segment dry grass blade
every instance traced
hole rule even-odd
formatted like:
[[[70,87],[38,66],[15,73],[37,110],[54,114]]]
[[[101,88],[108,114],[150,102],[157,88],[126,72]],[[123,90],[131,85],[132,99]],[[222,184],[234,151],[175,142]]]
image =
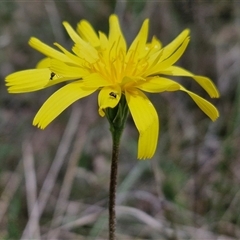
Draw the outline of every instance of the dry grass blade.
[[[51,0],[49,1],[44,2],[44,5],[49,18],[53,33],[56,39],[61,42],[64,42],[64,33],[63,31],[61,22],[62,22],[59,12],[56,5],[55,1]]]
[[[30,226],[30,222],[32,221],[34,211],[38,206],[39,212],[39,217],[40,217],[45,207],[56,180],[56,178],[62,165],[70,147],[72,141],[76,133],[76,132],[81,115],[81,110],[78,108],[73,108],[67,125],[64,133],[60,143],[55,157],[46,178],[41,189],[38,200],[35,204],[26,227],[25,228],[22,236],[22,240],[26,238],[26,233],[27,233]],[[34,232],[34,230],[31,231]]]
[[[66,230],[69,234],[71,229],[78,228],[85,225],[91,224],[97,221],[98,217],[104,212],[102,209],[95,209],[95,211],[94,213],[90,213],[77,219],[73,221],[71,221],[58,227],[54,228],[45,235],[41,236],[44,238],[42,239],[59,239],[59,237],[56,237],[56,233],[60,233],[61,230]],[[50,235],[50,238],[49,237]]]
[[[122,215],[131,215],[133,216],[142,222],[150,226],[151,227],[160,231],[163,229],[163,224],[152,217],[144,212],[138,209],[131,207],[121,206],[117,206],[116,209],[117,214],[117,218],[118,218]]]
[[[25,141],[23,145],[23,162],[25,179],[26,189],[26,194],[28,211],[29,215],[30,215],[32,211],[32,219],[30,223],[29,224],[29,236],[31,236],[35,239],[40,239],[39,215],[38,211],[37,198],[37,185],[36,174],[34,166],[34,159],[32,147],[29,141]],[[35,202],[36,204],[35,209],[34,206]]]
[[[78,219],[70,222],[59,227],[55,229],[52,230],[54,231],[63,229],[67,230],[70,230],[75,228],[78,227],[90,224],[95,222],[99,216],[104,211],[100,210],[96,210],[96,212],[95,213],[91,213],[82,217],[81,217]]]

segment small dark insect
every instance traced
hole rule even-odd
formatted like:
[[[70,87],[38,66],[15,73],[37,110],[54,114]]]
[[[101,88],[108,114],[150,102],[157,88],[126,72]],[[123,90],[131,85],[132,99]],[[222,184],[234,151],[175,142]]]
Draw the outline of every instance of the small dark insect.
[[[56,74],[53,72],[51,72],[50,76],[50,80],[53,80],[53,78]]]
[[[113,92],[111,92],[108,94],[112,97],[116,98],[117,96],[117,94]]]

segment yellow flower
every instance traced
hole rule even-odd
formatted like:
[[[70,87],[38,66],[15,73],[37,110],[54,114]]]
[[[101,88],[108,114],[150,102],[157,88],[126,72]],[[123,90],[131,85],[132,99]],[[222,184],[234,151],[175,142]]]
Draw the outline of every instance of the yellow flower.
[[[65,86],[61,88],[48,98],[36,115],[33,121],[33,125],[43,129],[71,104],[79,99],[87,96],[98,90],[100,91],[98,97],[99,113],[103,118],[107,108],[113,108],[117,106],[122,95],[125,96],[127,104],[133,119],[139,132],[138,151],[138,159],[151,158],[155,152],[158,139],[159,125],[159,121],[157,113],[151,102],[143,92],[156,93],[167,91],[183,91],[187,93],[199,107],[206,114],[214,121],[219,115],[217,110],[211,103],[192,92],[186,89],[178,83],[166,77],[169,76],[183,76],[190,77],[203,87],[212,98],[220,97],[218,91],[209,78],[196,75],[184,69],[174,65],[184,52],[190,40],[188,28],[179,34],[172,42],[163,48],[158,38],[153,37],[151,41],[147,43],[148,33],[148,20],[144,21],[138,34],[128,49],[125,39],[121,31],[117,15],[111,15],[109,19],[109,35],[107,36],[101,32],[96,33],[90,24],[84,20],[80,21],[77,27],[77,31],[74,31],[68,23],[64,22],[63,24],[74,43],[72,53],[68,51],[58,43],[53,44],[60,50],[55,50],[37,39],[32,37],[29,42],[30,46],[47,56],[37,65],[36,69],[31,69],[14,73],[6,77],[6,83],[9,93],[18,93],[34,91],[49,87],[61,82],[68,82]]]

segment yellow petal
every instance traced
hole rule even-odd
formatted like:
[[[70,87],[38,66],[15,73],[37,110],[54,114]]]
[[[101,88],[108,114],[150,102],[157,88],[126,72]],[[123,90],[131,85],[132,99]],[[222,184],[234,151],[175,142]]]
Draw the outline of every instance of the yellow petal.
[[[101,117],[105,116],[105,114],[104,109],[109,108],[115,108],[118,103],[121,97],[121,88],[117,85],[115,86],[105,87],[101,89],[100,93],[99,93],[98,97],[99,113]]]
[[[54,43],[54,45],[58,47],[70,60],[71,58],[71,64],[78,66],[80,65],[81,67],[84,62],[83,60],[70,52],[63,47],[59,44],[58,43]],[[70,62],[62,61],[68,63]],[[60,60],[61,62],[61,59],[57,59]]]
[[[100,32],[99,33],[99,38],[100,42],[101,50],[106,50],[109,46],[109,41],[107,37],[104,33]]]
[[[70,59],[64,54],[50,47],[42,42],[36,38],[32,37],[31,39],[30,37],[29,44],[30,46],[43,54],[51,58],[53,58],[61,60],[65,62],[71,62],[71,59]]]
[[[82,58],[87,60],[88,62],[93,63],[98,59],[98,54],[96,50],[92,45],[87,42],[84,41],[73,29],[67,22],[63,22],[64,26],[66,29],[71,38],[75,43],[75,45],[72,50],[73,50],[74,53]]]
[[[127,90],[125,93],[128,106],[136,126],[140,134],[138,144],[138,158],[141,159],[151,158],[155,152],[158,140],[159,126],[159,122],[157,113],[154,107],[145,94],[139,90],[133,89],[135,90]]]
[[[92,46],[97,47],[100,45],[99,39],[95,31],[92,27],[90,23],[88,21],[84,20],[81,20],[77,26],[77,31],[82,38],[84,40],[90,43]]]
[[[70,25],[68,22],[64,21],[63,24],[70,37],[73,41],[73,42],[77,43],[81,43],[83,40],[81,38]]]
[[[72,66],[68,64],[63,63],[63,62],[58,60],[52,59],[50,62],[51,65],[50,68],[52,71],[53,72],[67,78],[74,78],[79,79],[87,75],[89,75],[89,71],[85,68],[78,67]]]
[[[107,37],[104,33],[100,32],[99,33],[99,37],[100,43],[99,52],[102,57],[103,60],[104,58],[106,62],[109,62],[109,57],[110,59],[109,52],[109,45],[110,47],[109,41]]]
[[[219,117],[219,113],[217,109],[209,102],[196,94],[192,92],[187,90],[183,87],[181,85],[181,90],[187,93],[194,101],[205,114],[208,115],[211,120],[214,121]]]
[[[37,68],[39,69],[44,68],[49,68],[50,66],[50,58],[43,58],[43,59],[39,61],[36,67]]]
[[[133,62],[134,61],[142,57],[147,53],[146,48],[146,44],[148,36],[148,27],[149,21],[147,18],[143,23],[141,28],[138,34],[132,43],[128,51],[127,56],[127,60],[128,62],[131,57]]]
[[[74,102],[93,93],[97,89],[92,89],[84,88],[82,83],[80,82],[75,82],[67,85],[63,87],[50,96],[47,100],[42,106],[36,115],[33,121],[33,125],[43,129],[50,123],[61,113],[69,106]]]
[[[163,77],[159,77],[158,76],[149,78],[145,81],[137,82],[136,87],[144,91],[152,93],[157,93],[167,91],[176,91],[180,89],[180,85],[176,82],[172,80]]]
[[[77,56],[90,63],[95,63],[99,58],[97,50],[92,46],[89,43],[85,42],[80,44],[78,43],[77,43],[73,46],[72,50]]]
[[[172,66],[168,68],[167,67],[166,71],[170,71],[171,72],[170,75],[175,76],[183,76],[192,77],[198,84],[204,88],[209,95],[209,96],[213,98],[217,98],[220,96],[218,91],[216,87],[212,81],[208,78],[203,76],[194,75],[194,74],[182,68],[176,66]],[[164,72],[163,73],[164,75]]]
[[[163,61],[158,62],[157,64],[150,68],[149,69],[145,74],[149,75],[162,73],[162,71],[174,64],[182,55],[186,49],[187,46],[189,42],[189,38],[186,38],[182,44],[173,54]],[[162,59],[163,57],[159,58]]]
[[[186,29],[180,33],[173,41],[163,48],[163,53],[162,58],[165,59],[166,59],[174,53],[186,39],[186,38],[190,38],[188,37],[190,32],[189,29]]]
[[[157,52],[155,51],[159,51],[162,47],[162,43],[154,36],[153,35],[152,40],[151,42],[146,44],[146,48],[150,50],[151,50],[151,54]]]
[[[96,50],[90,43],[83,40],[73,29],[67,22],[64,22],[63,24],[71,38],[75,43],[74,48],[73,46],[72,50],[75,54],[91,63],[94,63],[98,58],[98,54]]]
[[[84,77],[82,81],[82,83],[83,83],[85,87],[92,88],[98,88],[111,85],[112,84],[100,75],[101,74],[95,73],[91,73],[93,74],[89,74],[89,75]]]
[[[109,40],[110,46],[111,46],[116,49],[117,53],[119,50],[124,52],[125,55],[126,51],[126,43],[123,35],[121,30],[118,18],[115,14],[114,14],[110,16],[109,21]],[[112,49],[112,52],[114,52],[114,49]]]
[[[32,69],[16,72],[11,74],[6,77],[5,82],[6,80],[6,85],[8,88],[8,92],[11,93],[19,93],[30,92],[38,90],[45,88],[50,79],[51,75],[51,71],[47,68],[43,69]]]

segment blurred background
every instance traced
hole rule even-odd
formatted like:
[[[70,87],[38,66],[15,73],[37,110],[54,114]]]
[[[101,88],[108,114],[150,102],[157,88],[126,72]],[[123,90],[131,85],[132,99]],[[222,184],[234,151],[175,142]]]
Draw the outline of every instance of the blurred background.
[[[108,17],[113,12],[118,14],[127,42],[131,42],[138,31],[145,17],[150,19],[149,41],[154,34],[166,45],[185,28],[191,29],[191,39],[189,47],[177,64],[197,74],[210,77],[218,87],[221,95],[221,99],[210,99],[204,91],[191,78],[174,78],[186,87],[212,102],[219,109],[220,117],[216,122],[212,122],[195,104],[186,94],[180,92],[156,94],[150,97],[158,112],[161,124],[160,135],[157,152],[152,160],[140,161],[136,159],[138,134],[131,118],[129,117],[122,140],[119,167],[117,206],[117,235],[119,239],[240,239],[240,86],[240,2],[232,0],[224,1],[211,0],[201,1],[122,0],[76,1],[69,0],[53,1],[0,1],[0,192],[0,239],[108,239],[108,213],[107,208],[111,147],[111,138],[107,121],[97,114],[97,94],[77,102],[70,108],[65,111],[43,131],[32,126],[32,121],[37,111],[48,97],[56,90],[58,86],[32,93],[11,95],[7,93],[4,83],[5,76],[15,71],[34,67],[43,56],[28,45],[29,38],[33,35],[51,46],[55,41],[70,49],[72,44],[62,25],[62,21],[66,20],[75,28],[80,19],[87,19],[98,30],[108,33]]]

